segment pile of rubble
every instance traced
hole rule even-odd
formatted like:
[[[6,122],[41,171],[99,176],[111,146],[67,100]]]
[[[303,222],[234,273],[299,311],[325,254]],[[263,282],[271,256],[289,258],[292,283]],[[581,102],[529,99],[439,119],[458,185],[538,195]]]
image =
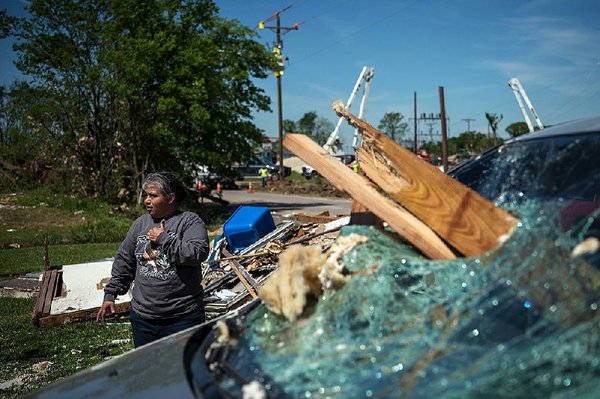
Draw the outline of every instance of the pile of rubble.
[[[326,250],[336,239],[339,229],[349,222],[349,216],[331,216],[327,213],[313,216],[301,214],[279,221],[277,227],[268,208],[252,206],[240,206],[223,226],[225,233],[213,241],[209,258],[202,266],[204,279],[205,303],[207,319],[218,317],[258,297],[258,290],[278,267],[279,255],[288,247],[295,244],[314,245]],[[110,278],[112,259],[72,265],[65,265],[60,268],[53,268],[43,273],[40,284],[38,279],[36,290],[37,297],[33,318],[34,324],[41,326],[57,325],[94,319],[102,301],[104,287]],[[116,304],[117,315],[126,315],[130,309],[131,294],[118,297]]]

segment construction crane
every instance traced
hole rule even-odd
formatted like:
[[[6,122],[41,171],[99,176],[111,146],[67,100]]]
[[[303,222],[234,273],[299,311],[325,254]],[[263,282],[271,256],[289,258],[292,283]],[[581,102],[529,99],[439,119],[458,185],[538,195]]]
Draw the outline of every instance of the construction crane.
[[[371,83],[375,71],[373,67],[364,66],[348,99],[345,105],[345,109],[350,109],[351,106],[363,83],[364,83],[364,88],[359,109],[358,117],[362,119],[364,114]],[[334,129],[323,146],[324,149],[333,155],[343,155],[343,149],[339,140],[340,129],[344,118],[340,117]],[[352,148],[355,149],[360,145],[361,138],[357,128],[355,130],[353,138]]]
[[[529,110],[533,116],[539,129],[543,129],[544,127],[531,102],[520,82],[518,78],[511,78],[508,83],[509,87],[511,88],[527,124],[530,132],[534,132],[534,128],[530,119],[526,111],[523,102],[524,100]]]

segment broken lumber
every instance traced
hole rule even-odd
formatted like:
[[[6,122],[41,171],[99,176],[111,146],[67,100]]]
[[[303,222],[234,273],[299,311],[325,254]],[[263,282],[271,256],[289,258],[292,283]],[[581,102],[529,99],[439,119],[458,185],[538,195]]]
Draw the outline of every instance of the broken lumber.
[[[455,255],[441,239],[425,224],[371,187],[367,179],[354,172],[328,153],[306,135],[287,133],[283,143],[285,147],[311,166],[337,188],[347,193],[354,199],[363,204],[368,204],[369,209],[395,229],[397,233],[412,244],[427,256],[433,259],[454,259]]]
[[[425,223],[442,238],[462,254],[468,256],[476,256],[495,248],[516,226],[518,219],[446,174],[440,172],[437,168],[422,160],[402,146],[364,121],[347,111],[341,103],[337,102],[333,106],[335,112],[361,131],[363,139],[362,147],[358,151],[361,170],[389,196]]]
[[[39,326],[44,327],[60,325],[91,320],[95,319],[100,308],[101,307],[90,308],[81,310],[56,314],[52,314],[39,318]],[[131,308],[131,302],[115,303],[115,313],[108,313],[106,317],[110,317],[127,314]]]
[[[232,269],[244,286],[249,293],[253,298],[257,298],[259,296],[257,294],[260,287],[258,283],[246,270],[240,263],[235,260],[231,259],[233,256],[230,252],[225,249],[222,249],[222,254],[226,257],[230,258],[229,263]]]
[[[307,214],[299,213],[294,214],[294,219],[302,223],[325,223],[337,220],[341,217],[339,216],[331,216],[328,211],[326,211],[316,215],[311,215]]]

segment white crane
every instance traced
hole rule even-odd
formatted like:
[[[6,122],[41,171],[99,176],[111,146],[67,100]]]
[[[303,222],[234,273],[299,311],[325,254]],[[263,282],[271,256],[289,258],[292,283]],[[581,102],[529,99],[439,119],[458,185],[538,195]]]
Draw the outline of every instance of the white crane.
[[[359,109],[358,117],[362,119],[364,114],[371,83],[375,71],[373,67],[364,66],[348,99],[345,105],[345,109],[350,109],[355,98],[360,89],[363,81],[365,84]],[[324,149],[333,155],[343,155],[343,150],[339,142],[339,138],[340,128],[344,118],[340,117],[334,129],[323,146]],[[361,138],[357,128],[355,129],[352,146],[355,150],[360,143],[359,142]]]
[[[365,83],[360,105],[358,117],[362,119],[365,111],[368,96],[372,79],[374,75],[374,67],[364,66],[348,99],[345,105],[346,110],[350,108],[363,83]],[[352,155],[345,154],[339,139],[340,129],[344,118],[340,117],[334,129],[323,146],[326,151],[346,163],[346,158],[355,157]],[[302,174],[308,178],[316,174],[316,170],[305,164],[302,168]],[[355,151],[362,139],[357,128],[354,132],[352,147]]]
[[[524,107],[522,99],[524,100],[529,110],[533,116],[539,129],[543,129],[544,127],[531,102],[520,82],[518,78],[511,78],[508,83],[509,87],[511,88],[527,124],[530,132],[534,132],[534,128],[530,119]]]

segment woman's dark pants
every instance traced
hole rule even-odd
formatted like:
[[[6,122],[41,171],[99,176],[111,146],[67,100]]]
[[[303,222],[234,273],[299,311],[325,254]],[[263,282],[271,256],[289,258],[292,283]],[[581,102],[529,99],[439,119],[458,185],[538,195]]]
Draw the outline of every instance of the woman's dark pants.
[[[176,318],[151,320],[153,319],[145,319],[141,317],[131,308],[130,315],[134,345],[136,348],[148,343],[159,339],[183,330],[195,325],[199,325],[205,321],[204,313],[201,309]]]

